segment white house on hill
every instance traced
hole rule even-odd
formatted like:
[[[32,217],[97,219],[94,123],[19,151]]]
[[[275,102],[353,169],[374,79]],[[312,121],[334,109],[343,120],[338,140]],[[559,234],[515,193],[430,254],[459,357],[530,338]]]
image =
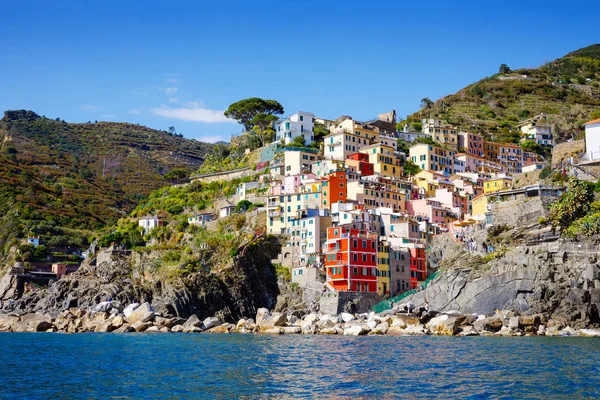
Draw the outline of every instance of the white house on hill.
[[[304,137],[306,146],[314,141],[314,121],[315,117],[313,113],[299,111],[289,117],[279,121],[276,127],[276,141],[278,142],[283,141],[285,145],[293,141],[295,137],[302,136]]]
[[[588,122],[584,124],[585,128],[585,154],[582,156],[581,161],[585,161],[600,160],[600,119],[596,119]]]

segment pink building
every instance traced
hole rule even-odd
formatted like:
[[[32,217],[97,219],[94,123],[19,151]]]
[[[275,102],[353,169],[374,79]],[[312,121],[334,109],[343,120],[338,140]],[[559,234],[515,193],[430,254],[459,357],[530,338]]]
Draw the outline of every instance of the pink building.
[[[422,199],[418,200],[411,200],[407,202],[407,214],[418,217],[425,217],[433,224],[443,225],[448,223],[455,219],[449,210],[442,206],[440,202],[432,199]]]
[[[58,278],[60,278],[67,273],[67,266],[66,264],[56,263],[57,264],[52,264],[52,272],[56,274]]]
[[[484,156],[484,140],[483,136],[467,132],[458,132],[458,141],[459,149],[463,147],[468,154],[480,157]]]

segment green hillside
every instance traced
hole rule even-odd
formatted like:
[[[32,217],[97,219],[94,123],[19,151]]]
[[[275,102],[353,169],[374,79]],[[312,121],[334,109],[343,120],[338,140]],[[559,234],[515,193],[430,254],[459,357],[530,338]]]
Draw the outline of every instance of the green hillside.
[[[600,44],[595,44],[570,53],[563,57],[548,63],[536,69],[520,69],[512,71],[508,69],[470,85],[454,94],[446,96],[430,104],[424,104],[422,109],[408,117],[407,121],[413,124],[413,128],[418,128],[418,121],[427,117],[440,118],[465,130],[481,132],[499,141],[516,142],[519,138],[517,125],[519,121],[540,113],[552,114],[558,141],[577,136],[581,133],[581,124],[587,120],[600,117]]]
[[[0,248],[5,246],[8,239],[29,234],[40,235],[47,241],[52,239],[55,243],[69,241],[75,243],[90,231],[113,223],[120,217],[129,213],[152,191],[171,183],[163,177],[171,170],[180,170],[179,176],[195,171],[203,163],[205,155],[213,146],[135,124],[105,122],[76,124],[41,117],[30,111],[6,111],[0,123],[0,212]]]

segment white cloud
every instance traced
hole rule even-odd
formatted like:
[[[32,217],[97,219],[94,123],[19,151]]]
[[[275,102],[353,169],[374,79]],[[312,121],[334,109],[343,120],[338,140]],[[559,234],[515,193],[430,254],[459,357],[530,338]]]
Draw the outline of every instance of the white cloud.
[[[201,101],[188,101],[186,103],[189,108],[206,108],[205,103]]]
[[[140,114],[140,111],[136,109],[132,109],[128,111],[129,114],[138,115]]]
[[[81,110],[90,111],[96,111],[100,109],[101,107],[93,105],[85,105],[80,107]]]
[[[171,86],[173,87],[162,88],[158,88],[166,94],[168,95],[172,95],[176,93],[178,91],[178,87],[176,86]]]
[[[169,103],[179,103],[180,100],[178,99],[180,98],[172,97],[168,99]]]
[[[170,108],[162,105],[161,107],[152,109],[152,113],[155,115],[167,118],[188,121],[210,123],[236,123],[236,121],[226,118],[223,114],[223,110],[213,110],[198,106],[192,107]]]
[[[175,78],[168,78],[164,80],[166,81],[166,82],[171,84],[175,84],[179,82],[180,82],[180,80]]]

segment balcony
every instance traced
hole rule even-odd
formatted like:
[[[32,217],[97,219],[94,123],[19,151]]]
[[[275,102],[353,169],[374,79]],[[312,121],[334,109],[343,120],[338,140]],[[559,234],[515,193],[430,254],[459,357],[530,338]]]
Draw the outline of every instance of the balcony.
[[[281,215],[281,211],[278,209],[274,209],[276,210],[268,210],[268,217],[279,217]]]

